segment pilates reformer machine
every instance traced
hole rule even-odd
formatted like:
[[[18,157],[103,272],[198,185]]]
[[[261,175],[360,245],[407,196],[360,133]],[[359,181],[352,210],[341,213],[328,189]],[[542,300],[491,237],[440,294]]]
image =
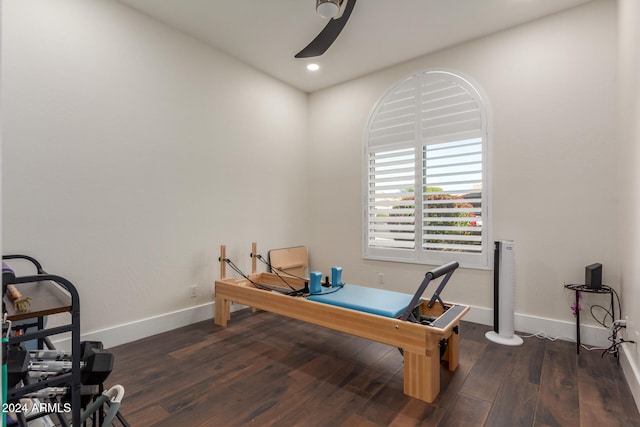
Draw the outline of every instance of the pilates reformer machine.
[[[404,357],[404,394],[430,403],[434,401],[440,391],[440,362],[446,361],[449,371],[455,371],[459,363],[459,346],[460,320],[469,310],[468,306],[446,303],[440,298],[440,294],[458,265],[456,261],[429,270],[414,295],[342,283],[340,274],[332,274],[334,283],[325,283],[326,288],[318,290],[311,272],[311,280],[292,275],[269,264],[256,251],[256,243],[252,244],[252,273],[247,275],[241,272],[233,262],[226,257],[226,246],[220,247],[220,279],[215,281],[215,324],[225,327],[230,319],[230,306],[233,302],[375,341],[397,347]],[[430,282],[441,277],[441,281],[430,300],[422,297]],[[266,262],[272,272],[257,272],[256,259]],[[226,277],[227,264],[241,275],[241,279]]]

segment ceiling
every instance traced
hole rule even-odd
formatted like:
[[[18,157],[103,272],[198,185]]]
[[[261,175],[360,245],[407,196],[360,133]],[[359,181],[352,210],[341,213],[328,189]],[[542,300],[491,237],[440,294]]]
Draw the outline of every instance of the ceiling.
[[[311,92],[373,72],[440,49],[517,25],[591,1],[587,0],[361,0],[356,3],[353,12],[342,33],[324,55],[316,58],[297,59],[293,56],[308,44],[324,27],[327,21],[315,14],[315,0],[119,0],[119,1],[210,45],[274,77],[306,92]],[[322,68],[314,72],[307,71],[306,64],[316,62]]]

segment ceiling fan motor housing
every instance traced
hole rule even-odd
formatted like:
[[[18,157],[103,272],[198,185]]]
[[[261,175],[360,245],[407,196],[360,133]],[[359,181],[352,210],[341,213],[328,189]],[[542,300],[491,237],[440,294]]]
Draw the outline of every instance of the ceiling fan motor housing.
[[[319,15],[324,18],[330,19],[336,17],[340,10],[340,0],[316,0],[316,10]]]

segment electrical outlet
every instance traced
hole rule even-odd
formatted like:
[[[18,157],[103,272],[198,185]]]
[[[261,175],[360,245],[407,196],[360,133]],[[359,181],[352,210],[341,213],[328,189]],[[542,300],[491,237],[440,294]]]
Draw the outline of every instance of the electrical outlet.
[[[379,273],[378,279],[379,283],[380,284],[384,284],[384,273]]]
[[[198,296],[198,286],[196,285],[192,285],[189,287],[190,295],[193,299],[194,298]]]

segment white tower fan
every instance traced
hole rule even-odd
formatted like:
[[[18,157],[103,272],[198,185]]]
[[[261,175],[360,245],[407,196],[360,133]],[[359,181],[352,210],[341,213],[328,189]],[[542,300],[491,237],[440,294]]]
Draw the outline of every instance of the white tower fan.
[[[523,339],[514,333],[515,273],[515,243],[512,241],[496,241],[494,255],[494,330],[490,331],[485,334],[486,338],[498,344],[513,346],[517,346],[523,344]]]

